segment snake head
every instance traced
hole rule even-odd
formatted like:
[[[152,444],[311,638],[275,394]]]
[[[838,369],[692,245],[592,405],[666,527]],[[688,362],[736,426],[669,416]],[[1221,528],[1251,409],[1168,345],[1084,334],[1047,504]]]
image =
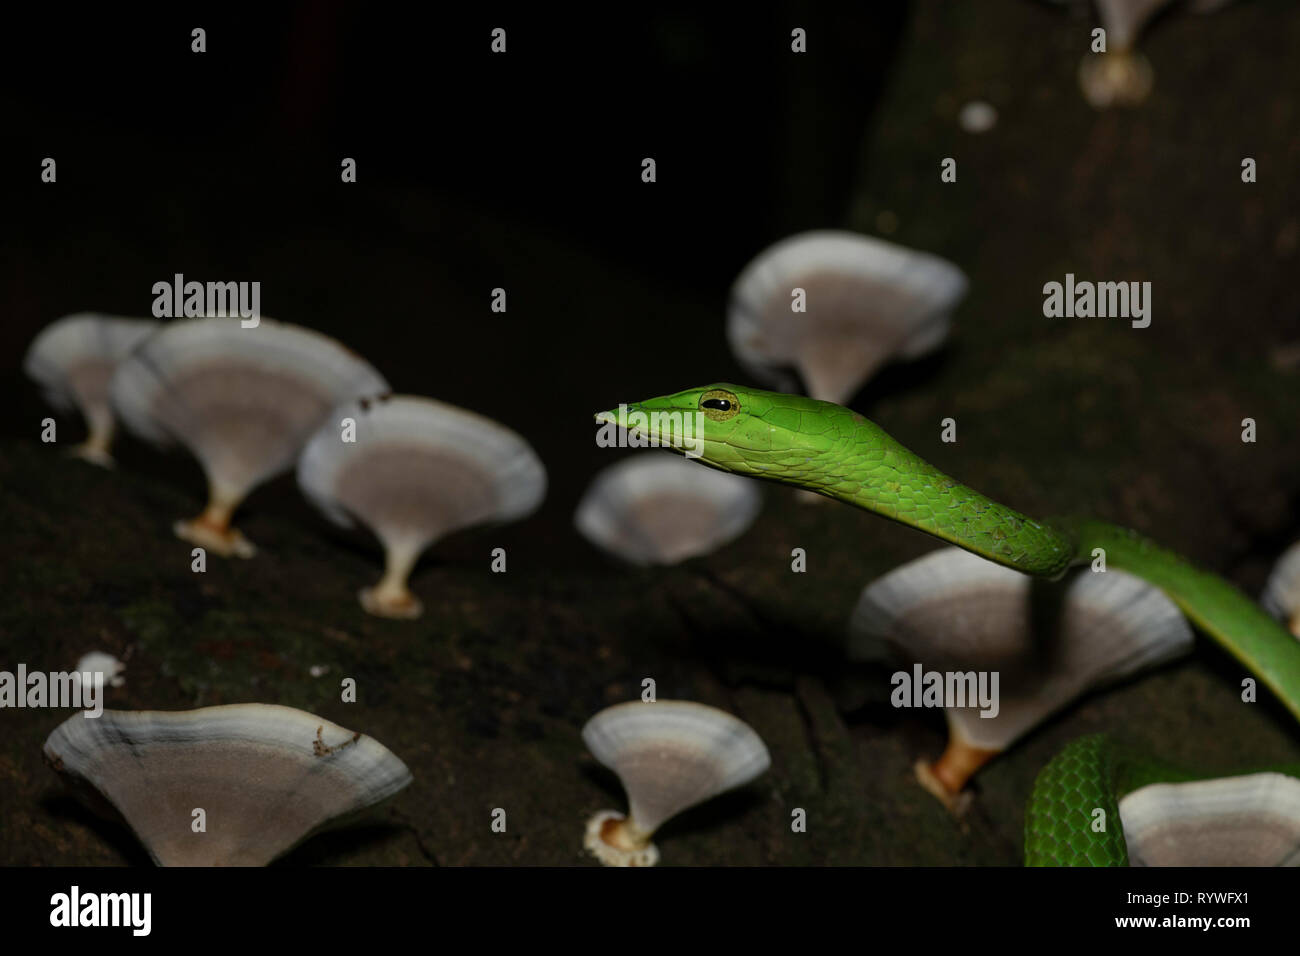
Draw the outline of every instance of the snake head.
[[[830,403],[725,383],[717,383],[618,407],[594,416],[603,427],[598,436],[598,444],[638,447],[664,447],[722,471],[792,483],[813,471],[814,460],[831,450],[838,433],[837,422],[846,415],[865,422],[853,412]],[[621,428],[625,442],[614,434]]]

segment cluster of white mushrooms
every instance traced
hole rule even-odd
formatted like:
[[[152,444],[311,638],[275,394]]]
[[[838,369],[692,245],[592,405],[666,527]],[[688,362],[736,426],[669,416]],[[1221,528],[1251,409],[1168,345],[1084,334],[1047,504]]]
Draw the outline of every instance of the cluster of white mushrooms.
[[[98,464],[111,464],[109,448],[118,419],[133,433],[158,446],[182,445],[197,458],[208,480],[208,504],[196,518],[175,522],[175,535],[216,555],[252,558],[257,549],[232,523],[233,515],[253,489],[296,465],[298,481],[307,497],[337,524],[368,527],[386,549],[387,567],[379,586],[361,591],[362,606],[373,614],[398,618],[419,616],[421,606],[406,581],[421,552],[445,534],[467,526],[520,519],[535,509],[545,495],[546,475],[541,462],[522,438],[497,422],[430,399],[391,395],[387,381],[369,363],[333,339],[304,328],[263,318],[252,328],[230,317],[187,319],[164,324],[82,313],[57,321],[36,337],[24,365],[59,408],[79,408],[91,435],[76,452]]]
[[[525,440],[497,422],[429,398],[392,395],[381,373],[342,345],[308,329],[264,319],[252,330],[227,317],[155,323],[82,313],[54,323],[34,341],[24,365],[59,409],[80,408],[90,434],[75,454],[108,467],[116,419],[153,444],[183,444],[200,462],[208,479],[208,504],[199,516],[175,524],[176,535],[221,555],[251,558],[257,550],[232,524],[232,516],[253,488],[293,467],[305,496],[339,526],[369,528],[385,549],[382,580],[359,595],[366,612],[405,619],[422,613],[407,581],[422,551],[458,528],[521,519],[537,508],[546,493],[546,469]],[[942,757],[915,765],[919,783],[958,815],[970,804],[969,780],[982,766],[1078,697],[1189,652],[1193,637],[1180,611],[1158,590],[1122,572],[1077,575],[1064,585],[1047,585],[958,549],[945,547],[867,585],[850,619],[849,659],[915,665],[942,672],[998,671],[1001,682],[997,716],[981,716],[975,703],[945,710],[950,738]],[[159,864],[265,864],[326,824],[392,796],[411,780],[405,764],[376,741],[300,711],[259,703],[175,713],[105,711],[102,720],[68,719],[46,741],[45,757],[58,772],[102,797],[129,823]],[[883,364],[924,356],[941,345],[968,284],[959,268],[933,255],[850,233],[823,231],[789,237],[756,256],[733,285],[725,330],[739,364],[769,385],[846,405]],[[749,726],[724,710],[685,701],[619,703],[596,714],[581,731],[586,747],[623,783],[629,811],[601,811],[588,820],[584,847],[607,866],[650,866],[660,858],[652,837],[664,822],[698,803],[754,780],[771,764],[766,746]],[[640,452],[599,472],[576,508],[574,526],[595,546],[636,566],[671,565],[717,551],[746,532],[762,507],[757,483],[694,465],[666,452]],[[1300,831],[1300,781],[1279,773],[1142,788],[1124,798],[1121,814],[1133,861],[1158,865],[1268,858],[1272,830]],[[1298,544],[1278,563],[1261,600],[1300,636],[1300,549]],[[224,825],[202,840],[189,822],[196,806]],[[1114,31],[1123,51],[1131,51],[1137,25]],[[95,667],[117,681],[121,663],[106,657]],[[1129,11],[1138,26],[1158,3]],[[1124,5],[1098,2],[1111,21]],[[1035,599],[1038,586],[1054,589],[1047,604]]]
[[[386,550],[387,568],[379,585],[360,593],[365,610],[388,617],[415,617],[422,608],[405,583],[420,553],[444,534],[470,525],[521,518],[536,508],[545,494],[546,473],[527,443],[504,426],[431,399],[391,395],[387,382],[372,366],[337,342],[311,330],[266,319],[249,328],[233,317],[211,317],[166,323],[82,313],[55,322],[40,334],[27,352],[25,368],[57,408],[82,412],[89,435],[73,454],[108,468],[117,421],[154,445],[182,445],[198,459],[208,480],[208,504],[196,518],[176,522],[175,535],[218,555],[251,559],[257,548],[231,523],[236,510],[254,488],[295,466],[302,491],[332,520],[350,527],[359,522],[372,530]],[[382,801],[410,783],[407,766],[378,742],[301,711],[265,704],[240,704],[178,713],[105,711],[98,719],[70,718],[51,734],[44,749],[47,762],[76,788],[129,824],[157,863],[165,865],[264,865],[313,832]],[[77,671],[103,674],[106,682],[120,686],[122,662],[99,652],[83,657]]]
[[[546,470],[524,439],[491,419],[427,398],[393,395],[379,371],[340,344],[311,330],[266,319],[247,329],[235,318],[213,317],[162,323],[79,313],[52,324],[31,345],[24,365],[58,409],[82,411],[90,436],[75,454],[109,468],[116,422],[157,446],[182,445],[200,462],[208,481],[208,504],[196,518],[176,522],[175,535],[221,556],[252,558],[258,550],[231,522],[239,506],[254,488],[295,466],[300,489],[332,522],[371,530],[385,549],[386,567],[381,582],[359,594],[365,611],[386,617],[411,618],[423,609],[406,582],[420,554],[440,538],[463,527],[521,519],[537,507],[546,493]],[[391,797],[412,779],[404,763],[376,741],[299,710],[265,704],[244,704],[175,713],[107,711],[96,721],[74,716],[55,729],[45,744],[45,760],[76,789],[126,822],[160,865],[265,865],[314,832]],[[706,705],[664,702],[611,708],[594,718],[583,733],[595,755],[619,774],[630,794],[630,815],[602,814],[586,843],[605,862],[647,866],[658,858],[649,836],[670,816],[763,772],[768,753],[753,731],[734,717]],[[748,482],[719,474],[693,484],[676,458],[631,459],[599,478],[579,512],[579,525],[603,545],[638,563],[672,563],[711,549],[743,532],[758,511],[758,494]],[[119,684],[121,663],[97,653],[81,663]]]
[[[946,673],[998,671],[1001,681],[997,714],[981,713],[979,703],[944,708],[949,740],[939,760],[915,764],[917,781],[959,817],[973,801],[967,784],[980,768],[1076,699],[1190,652],[1194,638],[1181,612],[1161,591],[1122,571],[1079,572],[1064,584],[1041,582],[956,548],[944,548],[898,568],[866,586],[852,615],[848,648],[850,658],[874,662],[888,661]],[[1118,808],[1131,864],[1144,866],[1292,866],[1300,864],[1300,780],[1289,772],[1262,773],[1146,785],[1124,796]],[[1265,590],[1263,604],[1295,630],[1300,598],[1300,544],[1281,558]]]

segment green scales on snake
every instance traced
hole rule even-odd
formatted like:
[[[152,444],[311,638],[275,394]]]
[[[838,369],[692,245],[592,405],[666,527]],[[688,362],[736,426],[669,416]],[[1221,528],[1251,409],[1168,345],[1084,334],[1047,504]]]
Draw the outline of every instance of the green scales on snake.
[[[1241,591],[1130,530],[1088,519],[1034,520],[992,500],[940,472],[858,413],[829,402],[719,383],[627,405],[625,413],[643,413],[638,421],[682,423],[693,435],[630,426],[652,441],[699,458],[701,463],[720,470],[804,488],[903,523],[1007,567],[1038,577],[1057,578],[1073,565],[1089,562],[1095,548],[1104,549],[1108,565],[1138,576],[1165,592],[1193,622],[1257,676],[1300,719],[1300,643]],[[1091,834],[1089,825],[1093,808],[1113,810],[1126,789],[1159,779],[1188,779],[1186,774],[1151,778],[1134,758],[1120,761],[1109,738],[1091,737],[1071,745],[1042,771],[1027,809],[1026,862],[1030,864],[1124,864],[1128,860],[1121,832]],[[597,414],[597,422],[628,425],[615,411]]]

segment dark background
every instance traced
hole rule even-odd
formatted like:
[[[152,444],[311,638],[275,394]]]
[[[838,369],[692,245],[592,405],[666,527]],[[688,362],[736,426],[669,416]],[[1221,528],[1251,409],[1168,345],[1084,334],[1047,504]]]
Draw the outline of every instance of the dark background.
[[[670,823],[661,843],[665,862],[1017,863],[1023,808],[1035,774],[1068,739],[1098,729],[1124,733],[1175,761],[1221,765],[1297,759],[1295,728],[1278,707],[1240,705],[1236,666],[1206,641],[1193,658],[1067,711],[981,773],[975,815],[960,826],[913,783],[911,762],[942,747],[941,719],[881,708],[883,675],[846,668],[838,647],[860,587],[935,542],[846,507],[801,507],[785,489],[768,489],[760,521],[733,546],[679,568],[633,573],[596,551],[571,529],[573,507],[596,471],[622,454],[595,447],[592,411],[690,386],[743,378],[723,337],[727,290],[742,265],[772,241],[804,228],[849,227],[951,258],[972,280],[949,342],[937,357],[883,371],[852,403],[925,458],[984,492],[1034,515],[1084,511],[1142,530],[1257,593],[1273,559],[1300,535],[1300,445],[1294,440],[1300,353],[1300,62],[1300,9],[1285,0],[1246,0],[1210,16],[1164,15],[1141,38],[1157,79],[1142,109],[1097,113],[1082,100],[1075,75],[1094,20],[1088,9],[1020,0],[748,6],[735,14],[666,9],[463,14],[323,3],[267,7],[256,14],[56,10],[5,14],[0,92],[0,353],[7,363],[0,431],[1,576],[13,598],[0,611],[0,658],[65,668],[93,646],[131,657],[127,684],[110,705],[166,709],[259,699],[304,707],[376,736],[411,764],[416,781],[375,829],[313,840],[297,862],[578,862],[585,815],[624,798],[583,753],[581,722],[655,675],[661,696],[703,700],[739,713],[765,736],[775,764],[761,783]],[[201,506],[203,482],[194,462],[121,439],[113,474],[66,462],[36,440],[47,409],[19,369],[25,347],[44,324],[75,310],[148,315],[153,284],[178,272],[195,279],[261,281],[264,313],[331,333],[368,358],[400,392],[430,395],[493,416],[524,434],[546,463],[552,487],[538,514],[509,528],[467,531],[436,545],[411,582],[429,610],[416,625],[366,618],[354,592],[379,574],[376,550],[326,528],[286,476],[253,493],[238,522],[264,550],[255,562],[215,562],[199,581],[169,523]],[[9,713],[0,766],[0,862],[140,863],[130,835],[100,829],[55,794],[38,749],[60,714]],[[1069,271],[1082,279],[1152,281],[1153,324],[1043,318],[1041,285]],[[993,102],[1001,121],[982,137],[961,132],[955,115],[972,98]],[[337,703],[336,676],[357,675],[366,691],[356,706]],[[789,807],[810,808],[808,840],[790,842]],[[511,554],[507,578],[488,574],[487,554],[500,544]],[[488,810],[510,807],[510,837],[489,834]],[[809,54],[788,52],[794,25],[808,29]],[[789,574],[794,546],[809,551],[809,574]],[[507,28],[508,54],[489,53],[491,28]],[[939,182],[940,159],[958,159],[958,183]],[[206,27],[208,53],[190,53],[191,27]],[[58,160],[58,184],[40,183],[42,157]],[[358,183],[339,182],[342,157],[358,160]],[[958,419],[958,444],[938,441],[945,416]],[[1242,156],[1258,160],[1259,182],[1240,182]],[[1258,420],[1259,442],[1239,442],[1244,416]],[[509,293],[505,316],[488,309],[495,286]],[[657,159],[658,183],[640,182],[644,156]],[[320,662],[333,668],[324,684],[304,675]]]
[[[722,319],[728,285],[746,261],[767,243],[802,228],[846,225],[863,136],[903,29],[905,4],[868,4],[801,13],[796,19],[823,44],[822,56],[789,56],[790,9],[770,6],[739,16],[658,9],[633,19],[579,12],[464,14],[303,2],[236,18],[219,11],[139,15],[61,10],[18,18],[4,39],[12,79],[0,102],[13,138],[6,152],[0,351],[17,361],[31,338],[50,319],[77,310],[148,315],[154,283],[174,276],[260,280],[264,314],[328,331],[372,360],[399,392],[426,394],[499,417],[556,457],[593,459],[586,416],[641,391],[657,392],[739,375],[726,350]],[[44,412],[34,388],[24,388],[0,430],[27,438]],[[42,190],[40,162],[47,155],[58,161],[58,184]],[[490,31],[507,26],[508,54],[490,53]],[[191,53],[190,29],[205,26],[208,53]],[[344,155],[359,163],[355,186],[339,181]],[[494,287],[507,289],[509,313],[488,310]],[[656,158],[659,182],[641,183],[641,159]],[[654,373],[627,378],[630,363]]]

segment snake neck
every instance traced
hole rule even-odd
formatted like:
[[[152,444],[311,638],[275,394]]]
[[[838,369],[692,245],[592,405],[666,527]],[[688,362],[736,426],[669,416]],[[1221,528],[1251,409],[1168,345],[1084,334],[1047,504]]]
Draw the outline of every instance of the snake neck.
[[[866,419],[843,408],[822,438],[820,453],[804,460],[782,480],[810,489],[915,528],[1005,566],[1036,576],[1057,578],[1077,559],[1075,539],[1069,527],[1030,518],[997,502],[941,472]]]
[[[1035,520],[994,501],[936,469],[865,418],[849,409],[818,402],[810,409],[780,407],[787,417],[812,424],[778,430],[759,418],[744,444],[725,443],[710,463],[721,469],[806,488],[912,527],[999,564],[1037,577],[1058,578],[1075,563],[1091,563],[1104,556],[1104,567],[1128,571],[1163,591],[1195,624],[1261,679],[1300,720],[1300,643],[1249,598],[1221,577],[1205,572],[1133,531],[1093,520]]]

